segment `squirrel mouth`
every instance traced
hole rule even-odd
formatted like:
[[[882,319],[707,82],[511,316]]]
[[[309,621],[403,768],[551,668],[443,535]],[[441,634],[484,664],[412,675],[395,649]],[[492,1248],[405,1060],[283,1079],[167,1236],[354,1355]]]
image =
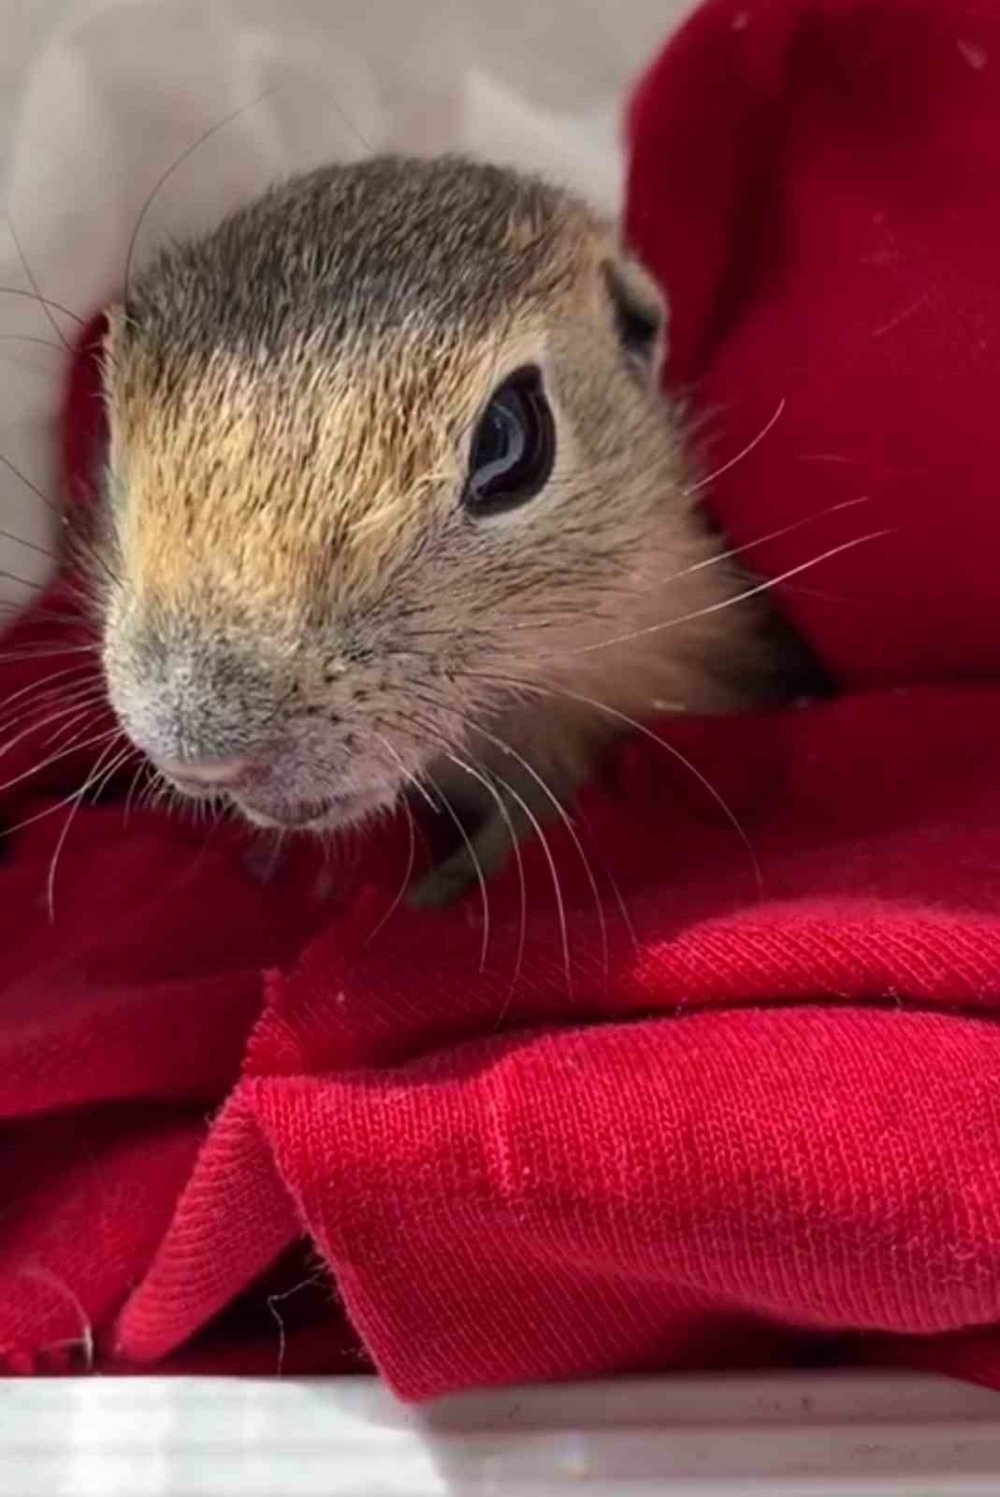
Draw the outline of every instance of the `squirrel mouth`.
[[[239,805],[244,814],[252,821],[263,825],[285,829],[306,829],[314,825],[326,822],[334,811],[345,812],[351,801],[346,797],[331,797],[323,800],[279,803],[262,803],[240,798]]]
[[[272,813],[272,818],[282,826],[290,829],[307,827],[313,823],[323,821],[338,804],[336,800],[326,800],[321,802],[309,803],[282,808],[280,812]]]
[[[259,826],[283,830],[305,831],[329,829],[354,819],[370,805],[370,798],[360,795],[330,796],[321,800],[274,802],[255,801],[240,796],[237,803],[242,813],[253,823]]]

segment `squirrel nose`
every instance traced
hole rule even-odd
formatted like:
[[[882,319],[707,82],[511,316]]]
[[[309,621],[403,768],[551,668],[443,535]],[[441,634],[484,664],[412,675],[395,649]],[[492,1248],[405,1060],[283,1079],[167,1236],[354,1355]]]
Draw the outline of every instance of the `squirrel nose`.
[[[199,789],[225,788],[234,786],[244,778],[249,765],[249,759],[236,758],[196,761],[169,761],[161,763],[162,770],[180,784]]]

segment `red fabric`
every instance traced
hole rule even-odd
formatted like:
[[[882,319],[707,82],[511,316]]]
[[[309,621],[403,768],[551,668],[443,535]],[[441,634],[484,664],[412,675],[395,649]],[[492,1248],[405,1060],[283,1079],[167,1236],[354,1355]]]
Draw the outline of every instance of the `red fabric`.
[[[529,916],[523,942],[515,871],[490,890],[490,942],[481,968],[482,913],[476,898],[438,915],[390,909],[407,856],[402,828],[328,862],[306,850],[268,876],[237,828],[205,830],[125,803],[131,765],[62,834],[66,807],[11,832],[0,869],[0,1106],[0,1354],[14,1370],[58,1365],[92,1336],[103,1368],[333,1369],[373,1362],[404,1397],[423,1398],[470,1385],[621,1370],[785,1362],[830,1355],[945,1368],[1000,1385],[1000,637],[992,604],[1000,430],[992,409],[1000,356],[996,177],[1000,171],[1000,3],[929,0],[716,0],[698,13],[641,84],[631,115],[630,234],[667,283],[674,304],[671,380],[690,394],[708,471],[732,461],[783,405],[765,437],[712,484],[712,500],[737,546],[799,520],[802,526],[748,555],[773,578],[867,532],[892,531],[792,579],[776,591],[849,690],[837,701],[759,718],[660,725],[668,749],[639,736],[581,801],[580,834],[600,900],[565,829],[551,838],[568,908],[565,948],[542,850],[525,850]],[[11,784],[40,754],[31,734],[1,755],[0,817],[12,826],[70,796],[100,745]],[[80,358],[65,423],[70,489],[85,489],[94,446],[93,367]],[[15,631],[3,684],[9,694],[61,665],[33,652],[71,626],[41,613]],[[761,891],[745,846],[698,775],[714,785],[745,829],[760,868]]]
[[[712,499],[737,546],[839,504],[866,501],[746,556],[773,577],[838,544],[887,527],[894,532],[796,578],[783,600],[840,679],[854,687],[997,676],[994,557],[1000,434],[987,394],[1000,362],[1000,293],[996,172],[1000,146],[998,7],[941,0],[721,0],[701,10],[643,82],[634,102],[628,226],[634,243],[672,292],[672,377],[693,389],[707,424],[709,467],[724,462],[761,431],[784,401],[782,413],[764,441],[713,484]]]

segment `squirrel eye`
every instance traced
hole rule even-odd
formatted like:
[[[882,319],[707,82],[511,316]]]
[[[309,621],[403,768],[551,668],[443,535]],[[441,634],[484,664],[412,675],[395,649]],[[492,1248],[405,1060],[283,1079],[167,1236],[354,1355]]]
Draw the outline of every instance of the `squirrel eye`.
[[[555,421],[543,388],[539,369],[532,367],[515,372],[494,393],[477,426],[472,445],[468,477],[462,504],[475,516],[494,514],[521,504],[539,494],[551,475],[555,458]]]

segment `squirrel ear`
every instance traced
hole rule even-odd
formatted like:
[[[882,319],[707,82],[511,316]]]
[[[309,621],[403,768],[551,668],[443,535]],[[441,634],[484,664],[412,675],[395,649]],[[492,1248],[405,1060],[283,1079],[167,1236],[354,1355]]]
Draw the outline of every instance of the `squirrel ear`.
[[[629,256],[620,256],[603,262],[604,279],[611,302],[620,345],[629,363],[651,383],[655,383],[659,376],[665,354],[667,310],[665,297],[658,286],[637,260]]]

